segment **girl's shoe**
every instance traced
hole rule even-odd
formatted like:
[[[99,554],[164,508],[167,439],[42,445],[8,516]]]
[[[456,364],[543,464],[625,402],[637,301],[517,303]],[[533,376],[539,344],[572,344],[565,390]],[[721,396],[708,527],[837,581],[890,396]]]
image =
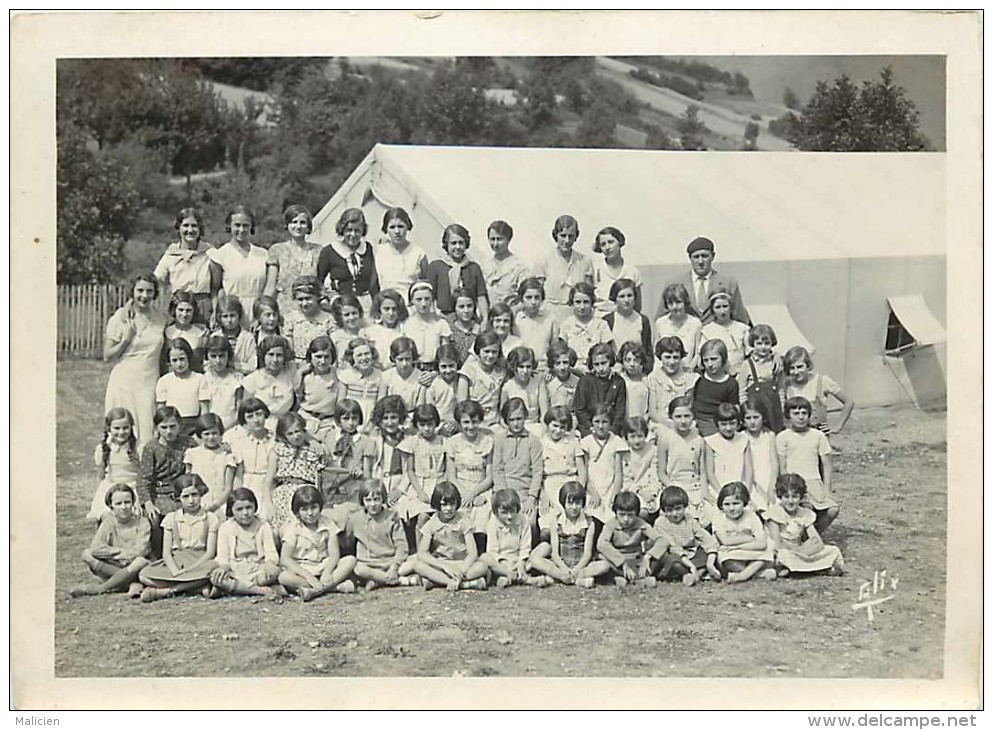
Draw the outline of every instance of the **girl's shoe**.
[[[657,585],[657,580],[653,577],[649,576],[636,581],[636,585],[641,588],[655,588]]]
[[[127,593],[129,598],[140,598],[143,594],[145,586],[139,582],[132,582],[129,586],[128,592]]]
[[[462,582],[461,587],[464,589],[479,590],[483,591],[487,590],[487,586],[486,579],[482,577],[479,578]]]
[[[614,579],[614,583],[617,587],[622,588],[626,587],[628,584],[628,580],[621,576],[616,576]]]
[[[297,592],[303,602],[309,602],[313,600],[317,597],[317,590],[310,588],[300,588]]]
[[[839,556],[835,562],[832,566],[830,570],[830,574],[834,576],[840,576],[844,575],[844,563],[843,558]]]
[[[546,576],[528,576],[525,580],[525,584],[529,586],[543,588],[549,585],[545,580]]]
[[[759,576],[766,580],[776,580],[778,577],[777,571],[772,568],[768,568],[760,572]]]
[[[71,588],[68,595],[72,598],[78,598],[87,595],[96,595],[97,593],[94,586],[88,585],[78,585]]]
[[[421,577],[417,575],[407,575],[405,576],[400,576],[398,585],[408,587],[421,585]]]
[[[505,576],[501,576],[496,579],[495,583],[496,587],[501,588],[508,588],[511,584],[511,580]]]
[[[337,585],[335,589],[336,592],[348,594],[355,593],[356,591],[356,587],[352,580],[345,580]]]
[[[693,573],[685,573],[682,578],[682,583],[687,586],[691,586],[695,585],[697,581],[697,576]]]
[[[590,577],[585,577],[583,578],[579,578],[575,581],[575,585],[579,587],[590,589],[594,588],[594,578]]]

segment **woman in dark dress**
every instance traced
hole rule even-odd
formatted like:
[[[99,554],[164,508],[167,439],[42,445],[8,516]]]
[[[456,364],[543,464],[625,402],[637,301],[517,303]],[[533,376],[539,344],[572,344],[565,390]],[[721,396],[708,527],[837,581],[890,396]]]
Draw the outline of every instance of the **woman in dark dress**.
[[[359,299],[365,312],[370,311],[373,297],[379,293],[380,287],[372,246],[364,239],[368,228],[363,212],[355,207],[344,211],[335,226],[338,240],[324,247],[318,259],[317,270],[318,281],[323,284],[330,300],[341,294],[355,294]]]

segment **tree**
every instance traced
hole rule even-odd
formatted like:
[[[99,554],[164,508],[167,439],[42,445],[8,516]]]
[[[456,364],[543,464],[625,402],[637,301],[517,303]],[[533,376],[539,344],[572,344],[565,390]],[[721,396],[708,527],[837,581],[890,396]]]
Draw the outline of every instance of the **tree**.
[[[669,150],[679,148],[669,136],[664,128],[653,124],[646,124],[645,127],[647,134],[645,145],[645,149],[662,150]]]
[[[554,123],[557,106],[555,90],[547,76],[534,72],[524,83],[520,92],[525,123],[529,129],[534,130]]]
[[[56,183],[57,205],[57,282],[63,284],[104,283],[120,277],[124,270],[124,244],[133,232],[142,201],[126,166],[104,151],[87,149],[87,134],[67,120],[61,120],[57,127],[57,170]]]
[[[611,148],[616,147],[615,129],[617,121],[617,113],[612,105],[601,99],[597,99],[583,114],[576,132],[576,146],[584,148]]]
[[[788,86],[784,88],[783,97],[783,103],[788,109],[796,110],[800,108],[800,101],[797,95],[793,89]]]
[[[746,125],[744,133],[744,144],[743,149],[750,151],[757,149],[757,141],[760,131],[759,125],[753,121],[749,121]]]
[[[686,109],[677,126],[680,136],[680,143],[683,150],[701,150],[705,149],[703,139],[703,135],[708,129],[699,118],[699,107],[694,104],[690,104]]]
[[[472,86],[470,79],[457,68],[452,70],[447,64],[438,68],[433,75],[422,104],[421,130],[424,141],[429,144],[468,145],[481,144],[490,111],[482,89]]]
[[[919,129],[919,113],[914,103],[905,97],[905,89],[893,83],[892,70],[888,67],[881,72],[879,82],[865,81],[857,88],[846,74],[830,85],[823,81],[818,82],[814,93],[793,125],[790,134],[790,141],[801,150],[822,151],[915,151],[928,148],[929,142]]]

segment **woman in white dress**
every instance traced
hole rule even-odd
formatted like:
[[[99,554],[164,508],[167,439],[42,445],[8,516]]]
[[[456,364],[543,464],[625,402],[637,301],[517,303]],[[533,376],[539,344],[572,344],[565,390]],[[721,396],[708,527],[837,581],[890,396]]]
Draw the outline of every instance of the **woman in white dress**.
[[[221,247],[210,251],[210,257],[222,268],[222,294],[238,297],[243,309],[242,326],[247,329],[250,324],[255,300],[267,290],[272,290],[276,285],[270,281],[276,277],[277,267],[269,264],[269,255],[267,250],[251,243],[250,238],[255,232],[256,219],[251,210],[244,206],[235,206],[226,217],[225,230],[231,234],[231,239]]]

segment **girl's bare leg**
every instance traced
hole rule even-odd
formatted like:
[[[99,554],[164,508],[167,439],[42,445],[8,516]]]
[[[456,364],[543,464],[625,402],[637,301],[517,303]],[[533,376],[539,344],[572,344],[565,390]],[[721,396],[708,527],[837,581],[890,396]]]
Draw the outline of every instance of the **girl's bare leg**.
[[[742,582],[749,580],[766,567],[766,561],[751,561],[746,565],[744,569],[738,572],[733,572],[728,574],[727,582],[731,583]]]
[[[532,554],[530,561],[530,566],[543,575],[549,576],[561,583],[568,583],[570,577],[567,571],[564,571],[546,557],[542,557]]]
[[[816,518],[814,526],[818,533],[823,535],[840,513],[840,507],[831,507],[824,510],[815,510]]]
[[[481,562],[498,577],[512,577],[512,571],[507,565],[499,560],[496,555],[489,553],[484,553],[480,558]]]
[[[367,581],[367,588],[371,589],[382,586],[388,585],[388,579],[387,572],[372,567],[366,564],[356,562],[354,573],[360,579]]]
[[[417,560],[414,565],[414,572],[422,577],[425,581],[424,585],[426,589],[436,586],[446,586],[453,580],[443,571],[421,560]]]

